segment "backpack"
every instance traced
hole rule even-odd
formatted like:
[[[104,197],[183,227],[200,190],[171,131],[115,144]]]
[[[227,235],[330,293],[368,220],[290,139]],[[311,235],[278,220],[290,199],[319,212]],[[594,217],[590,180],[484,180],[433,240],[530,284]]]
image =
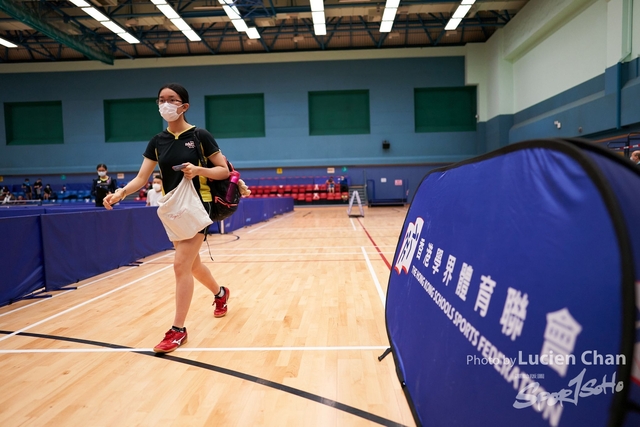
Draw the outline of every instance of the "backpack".
[[[233,184],[234,189],[230,199],[226,200],[231,181],[230,177],[224,180],[215,180],[207,177],[208,185],[211,190],[212,198],[210,218],[214,221],[221,221],[229,217],[237,210],[241,197],[240,191],[238,185]],[[208,167],[214,167],[209,159],[204,157],[198,134],[198,128],[195,129],[196,148],[202,165]],[[226,157],[225,158],[229,172],[233,172],[236,170]]]

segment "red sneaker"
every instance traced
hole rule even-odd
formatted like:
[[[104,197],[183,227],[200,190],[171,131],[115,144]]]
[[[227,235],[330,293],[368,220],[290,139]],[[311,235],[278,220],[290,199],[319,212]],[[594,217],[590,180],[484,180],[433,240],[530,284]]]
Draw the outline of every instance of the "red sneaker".
[[[186,329],[182,332],[177,331],[172,328],[165,335],[164,339],[157,345],[153,349],[154,352],[159,353],[168,353],[173,351],[183,344],[187,341],[187,333]]]
[[[218,318],[226,315],[228,309],[227,306],[227,302],[230,297],[230,293],[229,289],[225,287],[220,287],[224,289],[224,296],[220,297],[216,296],[214,300],[215,309],[214,310],[214,317]]]

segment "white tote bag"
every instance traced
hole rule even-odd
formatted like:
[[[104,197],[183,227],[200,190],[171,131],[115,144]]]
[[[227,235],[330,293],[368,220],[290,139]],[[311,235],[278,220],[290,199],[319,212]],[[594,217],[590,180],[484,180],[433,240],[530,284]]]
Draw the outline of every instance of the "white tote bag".
[[[201,230],[213,223],[206,211],[199,197],[191,180],[183,178],[179,185],[158,200],[158,208],[157,213],[164,226],[170,241],[177,241],[189,239],[193,237]]]

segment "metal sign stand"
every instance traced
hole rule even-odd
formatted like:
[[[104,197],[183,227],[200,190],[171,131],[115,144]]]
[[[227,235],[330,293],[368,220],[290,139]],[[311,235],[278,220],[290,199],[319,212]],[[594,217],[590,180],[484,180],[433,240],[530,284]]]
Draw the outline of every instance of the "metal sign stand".
[[[353,217],[364,217],[364,213],[359,194],[357,191],[352,191],[352,196],[350,200],[349,205],[347,212],[348,216]],[[357,199],[357,203],[359,208],[360,215],[352,215],[351,213],[354,200],[355,199]]]

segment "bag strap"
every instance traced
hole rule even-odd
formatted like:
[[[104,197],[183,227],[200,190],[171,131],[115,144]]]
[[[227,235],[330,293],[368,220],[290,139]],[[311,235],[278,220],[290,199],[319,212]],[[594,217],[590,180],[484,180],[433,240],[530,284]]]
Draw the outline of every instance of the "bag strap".
[[[198,129],[196,126],[194,129],[194,135],[197,153],[198,153],[199,160],[201,163],[202,167],[207,167],[207,160],[204,156],[200,140],[198,134]]]
[[[194,135],[196,147],[201,164],[202,163],[203,167],[208,167],[208,159],[204,157],[203,151],[200,140],[198,134],[198,129],[199,131],[198,127],[194,128]],[[233,166],[226,157],[227,156],[224,156],[227,166],[228,170],[231,172],[235,171],[234,167]]]

